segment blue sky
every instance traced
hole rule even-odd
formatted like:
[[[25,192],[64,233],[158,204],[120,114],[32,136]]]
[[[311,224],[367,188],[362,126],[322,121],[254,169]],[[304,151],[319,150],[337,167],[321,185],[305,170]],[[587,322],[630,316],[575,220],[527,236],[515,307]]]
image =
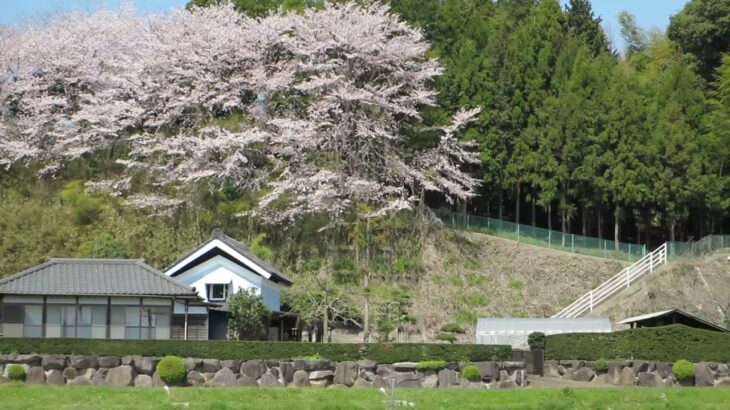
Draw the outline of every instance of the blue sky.
[[[626,10],[635,15],[640,26],[649,29],[656,27],[665,29],[669,21],[669,17],[681,9],[688,0],[592,0],[594,12],[602,17],[606,31],[616,46],[621,48],[620,29],[617,19],[618,13],[622,10]],[[0,24],[14,25],[38,17],[49,17],[55,14],[71,10],[93,10],[100,7],[117,8],[123,0],[0,0]],[[183,7],[188,0],[134,0],[135,7],[142,13],[168,11],[177,7]],[[561,0],[565,5],[569,0]]]

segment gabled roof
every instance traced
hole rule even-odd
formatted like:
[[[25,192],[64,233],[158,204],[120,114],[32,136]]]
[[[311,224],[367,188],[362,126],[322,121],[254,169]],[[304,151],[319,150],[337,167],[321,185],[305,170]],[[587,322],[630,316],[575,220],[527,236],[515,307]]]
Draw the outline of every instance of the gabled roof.
[[[194,265],[201,259],[216,252],[221,252],[226,254],[235,262],[258,274],[271,281],[291,286],[294,282],[267,262],[254,255],[245,244],[234,239],[224,234],[222,230],[215,229],[208,240],[192,251],[168,267],[165,271],[166,274],[173,277],[187,270]]]
[[[198,297],[197,293],[192,288],[178,284],[140,259],[65,259],[57,258],[46,262],[0,280],[0,294],[29,295],[100,296],[163,296]]]
[[[655,319],[663,317],[670,317],[673,315],[677,315],[683,317],[688,321],[697,323],[703,327],[705,327],[724,332],[728,332],[729,330],[704,320],[696,316],[692,315],[677,308],[667,310],[650,313],[632,317],[616,322],[616,324],[628,324],[646,321],[651,319]]]

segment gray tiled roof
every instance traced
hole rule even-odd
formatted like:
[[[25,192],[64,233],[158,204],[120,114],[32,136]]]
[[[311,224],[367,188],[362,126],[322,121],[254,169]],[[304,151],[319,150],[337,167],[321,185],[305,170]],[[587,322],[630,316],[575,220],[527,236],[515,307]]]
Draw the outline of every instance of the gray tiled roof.
[[[140,259],[50,259],[49,261],[16,274],[0,280],[0,294],[47,295],[109,295],[150,296],[175,296],[194,297],[198,295],[192,288],[178,284],[159,271],[146,264]]]
[[[272,275],[272,279],[292,286],[293,281],[270,264],[253,254],[245,244],[236,240],[231,237],[224,234],[222,230],[216,228],[212,233],[209,239],[198,247],[178,260],[167,268],[168,270],[196,252],[199,249],[207,245],[214,240],[218,239]],[[171,276],[175,276],[179,273],[176,273]]]

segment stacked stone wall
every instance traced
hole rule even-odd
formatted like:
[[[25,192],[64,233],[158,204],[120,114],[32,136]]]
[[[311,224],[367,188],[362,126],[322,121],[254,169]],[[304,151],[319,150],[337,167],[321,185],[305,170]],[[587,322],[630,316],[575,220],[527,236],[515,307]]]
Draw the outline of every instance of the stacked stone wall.
[[[706,362],[694,364],[695,372],[694,379],[689,381],[678,381],[672,372],[672,363],[638,360],[616,361],[609,361],[606,371],[596,371],[595,362],[578,360],[546,360],[545,365],[545,376],[597,384],[609,384],[621,386],[668,387],[691,386],[712,387],[730,387],[730,363]]]
[[[261,387],[309,387],[322,388],[331,387],[356,388],[426,388],[508,389],[528,386],[528,380],[524,362],[504,362],[490,361],[471,363],[450,363],[442,370],[419,370],[416,362],[380,363],[370,360],[349,361],[311,360],[229,360],[184,358],[187,374],[183,386],[206,387],[233,387],[238,386]],[[155,368],[161,358],[134,356],[114,357],[108,356],[29,355],[0,355],[0,383],[9,383],[5,370],[9,364],[19,364],[25,367],[27,376],[25,382],[31,384],[66,385],[100,385],[122,387],[160,387],[164,385]],[[481,379],[471,381],[461,378],[462,369],[469,364],[474,364],[480,369]]]

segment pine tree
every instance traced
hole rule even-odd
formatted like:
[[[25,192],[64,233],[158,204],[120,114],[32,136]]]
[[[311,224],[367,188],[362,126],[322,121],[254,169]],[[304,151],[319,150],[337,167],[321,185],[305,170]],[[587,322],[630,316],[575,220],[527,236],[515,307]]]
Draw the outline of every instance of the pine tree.
[[[570,2],[566,7],[566,12],[568,27],[575,38],[580,42],[584,44],[596,55],[606,52],[610,52],[610,47],[609,42],[601,26],[602,19],[599,17],[594,17],[591,5],[589,0],[570,0]]]

